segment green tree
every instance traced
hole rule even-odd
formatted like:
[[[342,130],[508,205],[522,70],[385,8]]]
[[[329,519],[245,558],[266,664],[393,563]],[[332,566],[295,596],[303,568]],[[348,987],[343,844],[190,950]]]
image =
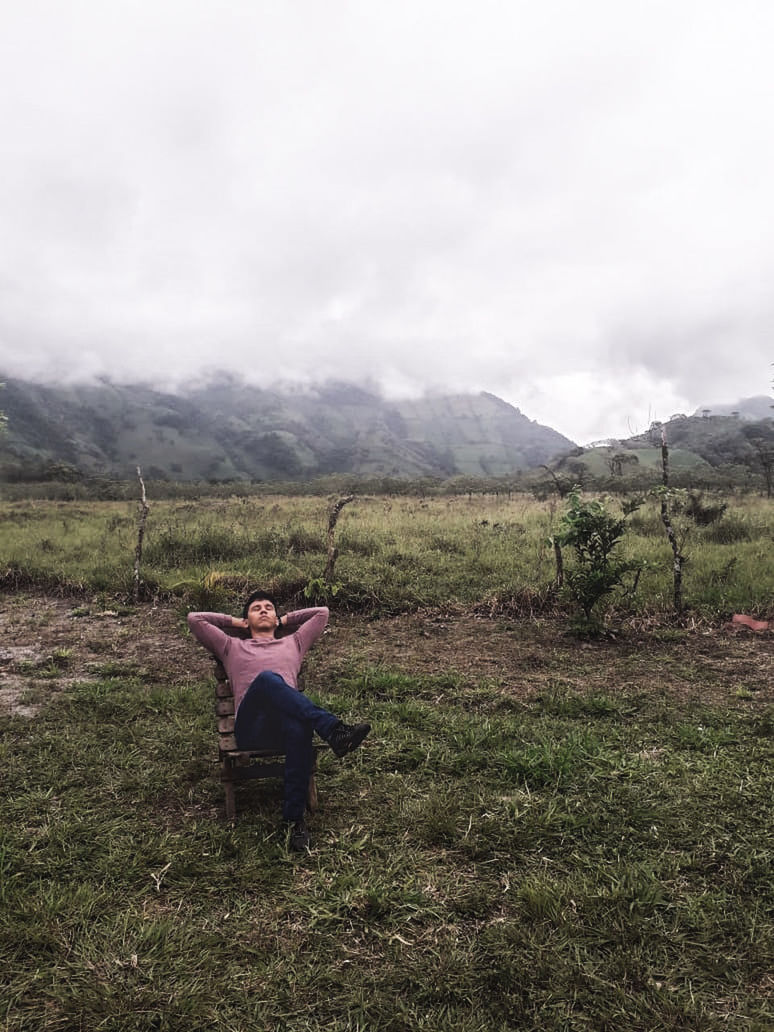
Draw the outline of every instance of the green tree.
[[[566,590],[581,609],[587,625],[591,625],[593,608],[622,583],[625,575],[638,569],[638,564],[622,559],[616,554],[626,530],[626,514],[616,518],[600,500],[581,501],[579,489],[575,488],[567,500],[567,508],[562,517],[557,538],[560,545],[572,547],[576,563],[565,571],[564,580]],[[633,512],[636,505],[628,509]]]

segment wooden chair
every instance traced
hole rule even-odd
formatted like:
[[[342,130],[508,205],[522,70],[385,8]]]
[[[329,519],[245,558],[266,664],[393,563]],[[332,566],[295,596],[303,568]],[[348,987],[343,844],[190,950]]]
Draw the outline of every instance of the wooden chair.
[[[271,778],[282,778],[284,774],[284,753],[277,750],[239,750],[234,734],[235,714],[233,693],[225,671],[221,663],[215,659],[216,699],[215,708],[219,742],[219,754],[221,769],[221,780],[224,786],[226,816],[229,821],[236,821],[235,784],[249,780]],[[327,746],[315,745],[307,795],[307,809],[312,812],[316,810],[318,803],[316,777],[318,753]]]

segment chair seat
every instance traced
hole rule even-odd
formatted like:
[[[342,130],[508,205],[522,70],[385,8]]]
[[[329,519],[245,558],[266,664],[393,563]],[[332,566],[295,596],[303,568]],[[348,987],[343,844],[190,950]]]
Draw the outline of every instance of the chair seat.
[[[215,664],[216,694],[215,711],[217,719],[221,780],[224,785],[226,817],[232,821],[236,821],[236,804],[234,786],[236,782],[270,778],[280,778],[284,776],[284,751],[275,749],[239,749],[234,733],[235,711],[232,689],[222,664],[217,659]],[[314,745],[314,755],[307,793],[307,808],[311,811],[316,810],[318,802],[316,782],[318,755],[327,745]]]

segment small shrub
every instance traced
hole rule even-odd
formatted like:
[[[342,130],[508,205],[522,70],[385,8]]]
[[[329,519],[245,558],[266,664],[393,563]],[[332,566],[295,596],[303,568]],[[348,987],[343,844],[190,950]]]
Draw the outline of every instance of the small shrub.
[[[52,652],[51,661],[54,666],[61,669],[68,667],[72,658],[73,652],[72,648],[66,647],[59,647]]]
[[[737,515],[732,515],[707,527],[703,535],[703,539],[714,544],[732,544],[743,541],[749,541],[753,537],[749,523]]]
[[[331,600],[336,597],[341,589],[342,585],[336,582],[328,583],[321,576],[310,580],[305,587],[303,593],[306,600],[316,606],[327,606]]]
[[[689,492],[684,508],[685,514],[694,520],[697,526],[707,526],[717,523],[723,516],[727,508],[727,503],[723,502],[707,503],[701,493]]]
[[[577,490],[570,495],[558,538],[561,544],[571,546],[575,554],[576,566],[565,572],[566,588],[573,599],[582,609],[586,624],[590,624],[594,607],[617,586],[621,584],[625,575],[637,568],[637,564],[620,559],[614,554],[625,532],[626,517],[616,518],[607,511],[603,502],[596,500],[582,502]]]

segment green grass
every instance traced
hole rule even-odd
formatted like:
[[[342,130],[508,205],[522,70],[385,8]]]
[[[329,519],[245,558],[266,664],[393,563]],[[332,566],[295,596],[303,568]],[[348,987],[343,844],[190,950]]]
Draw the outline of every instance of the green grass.
[[[337,528],[336,607],[380,615],[455,602],[530,611],[558,603],[549,591],[555,572],[553,548],[548,544],[564,508],[561,502],[540,502],[524,495],[479,496],[436,498],[361,497],[343,510]],[[141,570],[147,594],[178,595],[193,608],[234,607],[248,588],[260,582],[274,590],[283,604],[302,602],[304,587],[323,573],[326,561],[326,500],[315,497],[263,496],[259,498],[208,499],[197,502],[152,501]],[[137,508],[129,502],[0,502],[0,584],[11,589],[30,586],[49,591],[103,593],[106,599],[132,595]],[[675,517],[687,560],[684,572],[684,600],[689,609],[711,618],[724,617],[737,610],[768,614],[774,602],[774,543],[771,502],[748,497],[732,499],[721,520],[701,528]],[[617,592],[609,601],[611,620],[627,614],[668,615],[672,598],[672,555],[653,499],[632,517],[623,548],[624,556],[644,565],[636,593]]]
[[[654,683],[620,688],[620,657],[600,648],[585,657],[598,676],[587,693],[566,686],[566,655],[534,635],[544,652],[543,689],[519,697],[475,673],[413,674],[351,657],[335,660],[326,677],[325,703],[345,715],[370,717],[376,729],[365,747],[342,764],[326,756],[319,782],[322,810],[312,819],[313,851],[300,857],[289,854],[278,819],[280,784],[250,785],[239,796],[240,821],[233,829],[222,821],[209,683],[158,684],[141,669],[106,663],[93,680],[59,688],[34,722],[8,716],[0,721],[3,789],[0,805],[0,1027],[6,1032],[275,1029],[484,1032],[503,1029],[761,1032],[774,1026],[774,822],[770,775],[774,751],[774,710],[730,691],[713,704],[669,696]],[[665,659],[680,655],[680,641],[660,643]],[[766,673],[759,671],[750,682],[762,688]],[[608,662],[610,689],[600,688]]]

